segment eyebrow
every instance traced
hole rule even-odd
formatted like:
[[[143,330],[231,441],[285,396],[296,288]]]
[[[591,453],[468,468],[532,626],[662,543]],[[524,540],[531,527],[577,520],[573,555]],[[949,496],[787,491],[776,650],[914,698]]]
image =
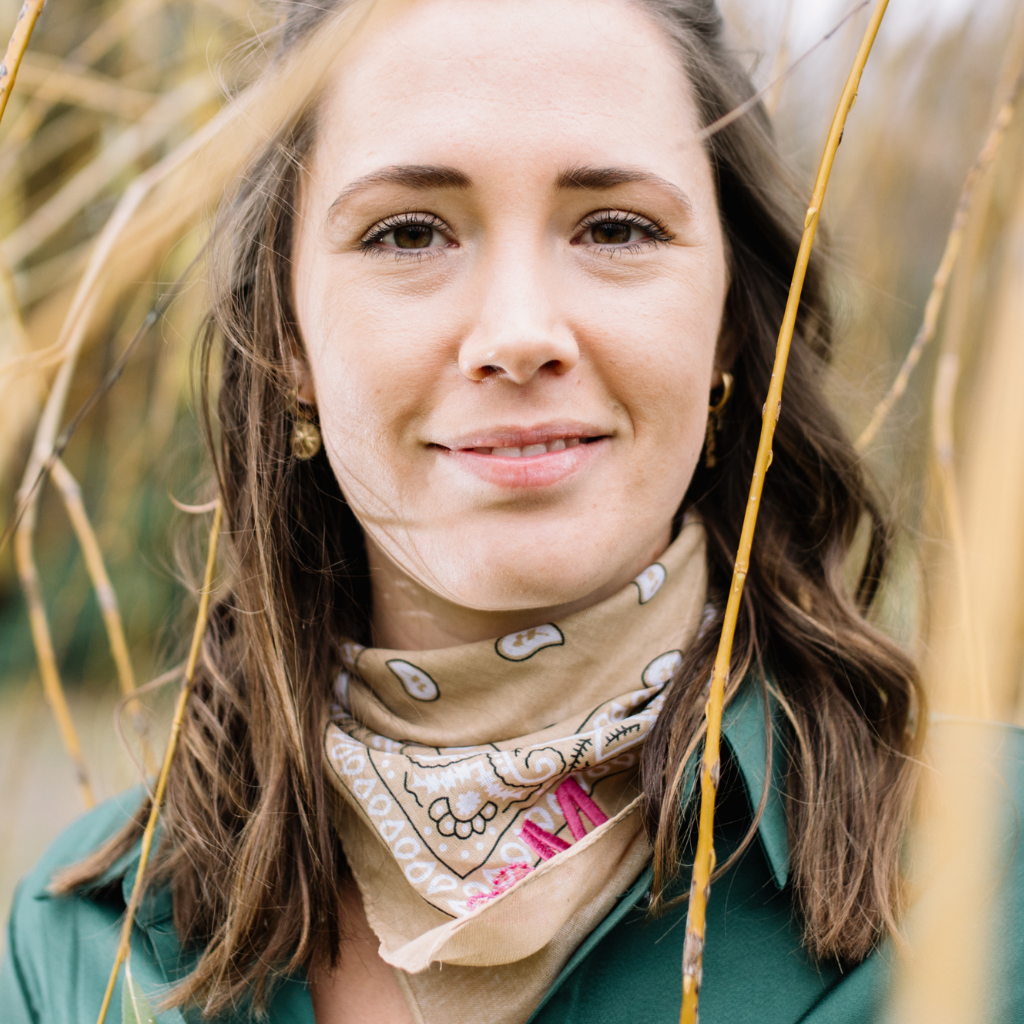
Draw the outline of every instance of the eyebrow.
[[[454,190],[466,190],[472,186],[472,181],[465,173],[451,166],[409,164],[384,167],[362,176],[345,186],[333,201],[327,213],[328,221],[345,201],[358,194],[377,186],[390,185],[421,191],[445,189]],[[559,173],[555,188],[560,191],[607,191],[623,184],[638,183],[649,183],[657,185],[672,194],[688,213],[693,209],[689,196],[675,184],[654,173],[622,167],[575,166]]]
[[[561,190],[603,191],[612,189],[620,185],[634,183],[652,183],[670,192],[690,214],[694,208],[688,195],[676,185],[664,178],[654,173],[621,167],[603,167],[575,166],[564,171],[558,176],[556,187]]]
[[[329,208],[327,215],[329,220],[340,205],[353,196],[376,186],[385,185],[394,185],[420,191],[443,189],[468,189],[472,184],[469,177],[455,168],[442,165],[393,165],[376,170],[356,179],[342,189]]]

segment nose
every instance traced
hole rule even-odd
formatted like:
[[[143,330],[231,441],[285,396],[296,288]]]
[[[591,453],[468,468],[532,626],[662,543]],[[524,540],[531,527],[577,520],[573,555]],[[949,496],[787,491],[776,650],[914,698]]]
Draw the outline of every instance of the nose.
[[[545,266],[543,256],[537,253],[526,256],[520,251],[518,256],[495,260],[487,277],[476,322],[460,346],[458,360],[460,372],[470,380],[480,381],[490,377],[501,378],[518,385],[525,385],[539,375],[547,372],[560,376],[570,372],[579,362],[580,354],[576,339],[568,324],[558,316],[554,277]]]

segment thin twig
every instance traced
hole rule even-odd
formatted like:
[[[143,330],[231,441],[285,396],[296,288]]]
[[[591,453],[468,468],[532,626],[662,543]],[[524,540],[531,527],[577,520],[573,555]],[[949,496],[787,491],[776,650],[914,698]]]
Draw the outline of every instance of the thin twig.
[[[73,528],[81,546],[86,567],[94,588],[103,619],[122,694],[129,699],[127,709],[133,720],[143,753],[143,759],[147,773],[151,773],[155,767],[146,723],[141,707],[134,697],[136,682],[126,641],[117,596],[106,569],[101,549],[85,508],[79,484],[60,458],[53,465],[51,478],[61,494]]]
[[[116,705],[113,718],[115,732],[123,749],[135,768],[140,780],[145,787],[149,799],[154,798],[152,770],[137,757],[124,732],[122,717],[127,705],[137,701],[142,697],[164,686],[183,675],[185,665],[181,663],[137,688],[131,697],[122,697]]]
[[[849,21],[858,13],[869,5],[870,0],[862,0],[824,35],[781,73],[772,79],[769,83],[743,103],[707,126],[698,134],[701,139],[708,138],[738,120],[751,110],[763,99],[782,87],[785,81],[794,73],[801,63],[828,41]]]
[[[1024,88],[1024,67],[1022,67],[998,112],[982,148],[965,178],[941,261],[933,279],[931,291],[926,302],[922,323],[906,356],[890,388],[876,406],[869,422],[856,441],[856,448],[862,451],[873,441],[886,417],[905,392],[910,378],[926,347],[934,337],[939,317],[950,278],[960,252],[971,208],[974,189],[992,164],[1001,142],[1013,118],[1016,105]]]
[[[804,228],[778,343],[764,414],[757,454],[706,709],[707,729],[702,760],[699,828],[689,898],[683,954],[683,994],[680,1024],[697,1024],[707,904],[715,861],[713,834],[715,804],[721,768],[720,757],[721,724],[725,690],[728,682],[733,642],[765,477],[771,461],[773,436],[780,411],[784,377],[810,255],[831,170],[849,112],[855,99],[861,76],[889,1],[878,0],[859,48],[831,126],[804,223]]]
[[[131,934],[135,915],[144,890],[145,872],[172,762],[174,756],[202,642],[207,626],[209,604],[222,518],[222,506],[218,501],[209,534],[208,551],[203,583],[191,646],[186,664],[183,683],[175,707],[170,734],[152,801],[148,820],[142,837],[139,861],[132,891],[126,910],[115,960],[107,985],[96,1024],[104,1024],[107,1012],[120,969],[129,951]]]
[[[8,100],[16,80],[19,68],[36,22],[42,11],[45,0],[26,0],[20,10],[16,24],[7,48],[3,63],[0,66],[0,119],[2,119]]]

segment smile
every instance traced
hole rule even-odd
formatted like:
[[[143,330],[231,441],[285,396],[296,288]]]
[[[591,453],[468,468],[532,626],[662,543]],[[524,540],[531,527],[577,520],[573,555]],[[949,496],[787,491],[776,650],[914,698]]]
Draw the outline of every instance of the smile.
[[[580,444],[581,440],[587,441],[596,440],[589,438],[569,437],[571,438],[559,438],[553,441],[545,443],[537,443],[520,447],[475,447],[470,450],[479,455],[487,455],[508,458],[527,458],[566,450]]]
[[[448,438],[445,442],[431,445],[455,467],[493,486],[520,491],[550,488],[577,475],[610,448],[611,435],[600,428],[592,425],[562,423],[528,428],[504,428],[477,434]]]

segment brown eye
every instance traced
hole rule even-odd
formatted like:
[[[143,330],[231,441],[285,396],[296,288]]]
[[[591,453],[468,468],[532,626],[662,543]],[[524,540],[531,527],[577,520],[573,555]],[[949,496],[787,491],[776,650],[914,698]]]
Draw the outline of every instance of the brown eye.
[[[632,239],[633,225],[619,221],[605,221],[591,225],[591,234],[595,243],[601,245],[622,245],[627,243]]]
[[[406,249],[422,249],[429,246],[434,236],[434,228],[428,225],[420,224],[407,224],[393,229],[394,244],[397,248]]]

